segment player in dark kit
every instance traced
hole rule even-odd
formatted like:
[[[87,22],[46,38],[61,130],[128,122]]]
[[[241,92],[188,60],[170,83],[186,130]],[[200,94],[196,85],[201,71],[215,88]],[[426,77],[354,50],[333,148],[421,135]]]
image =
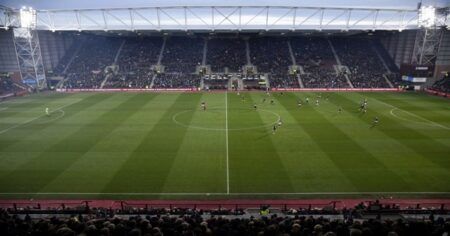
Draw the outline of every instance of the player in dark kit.
[[[206,103],[203,101],[202,100],[201,107],[203,111],[206,111]]]
[[[275,124],[272,129],[272,132],[274,135],[277,129],[277,124]]]
[[[372,126],[370,127],[374,127],[378,125],[379,121],[378,117],[374,117],[374,119],[372,123]]]
[[[272,105],[274,104],[274,100],[272,99],[270,102],[271,106]]]
[[[257,110],[257,105],[255,103],[253,106],[254,110]]]

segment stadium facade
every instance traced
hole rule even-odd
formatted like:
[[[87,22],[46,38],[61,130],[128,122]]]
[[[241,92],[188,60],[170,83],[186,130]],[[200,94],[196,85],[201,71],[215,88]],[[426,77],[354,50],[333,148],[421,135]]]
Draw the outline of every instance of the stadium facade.
[[[5,50],[0,70],[4,72],[20,72],[20,79],[29,86],[41,88],[46,87],[47,76],[57,80],[59,75],[45,72],[53,72],[73,42],[79,41],[73,39],[72,35],[91,33],[114,37],[123,36],[134,37],[142,35],[167,37],[179,35],[205,37],[225,35],[242,37],[265,36],[291,37],[300,36],[313,36],[326,37],[360,35],[371,36],[382,43],[397,68],[403,67],[401,74],[417,76],[421,73],[413,70],[418,66],[424,68],[429,72],[426,77],[439,78],[449,70],[450,56],[448,52],[450,37],[447,28],[448,22],[448,7],[440,5],[394,6],[388,7],[358,6],[354,7],[346,5],[323,6],[317,5],[306,6],[294,4],[290,1],[282,1],[275,4],[264,2],[252,4],[245,4],[232,1],[228,4],[205,5],[195,2],[188,4],[174,3],[164,5],[160,4],[141,7],[112,7],[68,9],[43,9],[2,7],[0,13],[0,25],[3,29],[1,36]],[[292,70],[296,68],[295,61],[291,61]],[[205,71],[210,65],[202,64]],[[148,65],[154,68],[163,69],[155,65]],[[387,67],[387,73],[393,72]]]
[[[10,1],[0,9],[0,234],[5,235],[391,235],[449,235],[450,193],[449,148],[450,112],[447,99],[420,93],[403,92],[408,89],[425,91],[443,97],[450,97],[450,53],[449,8],[446,4],[358,5],[300,5],[295,1],[256,1],[250,4],[232,0],[206,4],[202,1],[163,3],[157,0],[140,7],[137,0],[129,3],[92,3],[85,7],[74,7],[73,1],[67,1],[67,6],[42,4],[22,7]]]

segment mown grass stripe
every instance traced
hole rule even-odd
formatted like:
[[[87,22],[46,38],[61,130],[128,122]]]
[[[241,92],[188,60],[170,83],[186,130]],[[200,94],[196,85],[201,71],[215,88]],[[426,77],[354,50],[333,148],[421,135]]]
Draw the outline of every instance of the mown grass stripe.
[[[165,105],[161,101],[167,100],[162,96],[150,93],[147,93],[139,95],[143,101],[148,101],[143,105],[136,103],[121,112],[129,113],[129,117],[119,125],[117,125],[111,133],[103,138],[89,149],[91,150],[82,156],[74,163],[50,183],[45,186],[45,188],[40,190],[44,192],[51,191],[67,191],[67,187],[63,185],[68,182],[74,183],[71,188],[74,191],[100,191],[122,165],[133,150],[151,127],[152,120],[155,120],[155,110]],[[96,168],[91,168],[93,163]],[[84,184],[89,182],[89,185]]]
[[[173,104],[165,110],[163,115],[143,139],[119,170],[116,173],[105,187],[103,191],[112,191],[123,192],[136,191],[161,192],[179,149],[187,131],[186,127],[179,126],[173,123],[172,118],[176,113],[182,110],[192,110],[196,108],[201,98],[202,94],[183,94],[179,95]],[[186,116],[188,123],[192,117],[193,112]],[[133,183],[133,185],[119,184],[124,182],[125,180]]]
[[[400,109],[401,111],[419,119],[422,122],[428,123],[432,126],[444,129],[448,132],[450,132],[450,102],[445,108],[439,109],[434,109],[437,108],[428,102],[425,102],[417,97],[413,96],[410,96],[410,94],[403,94],[395,96],[392,94],[387,94],[383,97],[370,94],[365,94],[369,97],[377,100],[381,103],[384,103],[391,107],[396,109]]]
[[[6,135],[0,135],[0,152],[7,151],[9,147],[13,146],[19,146],[21,142],[29,136],[35,134],[39,134],[40,131],[44,130],[49,127],[56,125],[61,120],[55,120],[57,121],[46,123],[35,123],[31,122],[25,126],[19,126],[13,130],[15,131]],[[94,94],[87,97],[75,103],[64,108],[65,112],[64,119],[67,119],[90,107],[95,105],[100,102],[110,97],[110,95],[104,94]]]
[[[88,124],[84,125],[76,132],[48,148],[45,152],[23,164],[22,166],[0,180],[0,185],[4,189],[14,188],[16,185],[21,186],[26,186],[31,191],[37,192],[57,177],[82,156],[86,153],[98,142],[104,137],[108,135],[113,131],[115,127],[119,125],[128,118],[130,113],[138,111],[140,107],[147,102],[137,95],[128,97],[124,100]],[[122,112],[127,109],[130,112]]]
[[[351,136],[358,143],[369,152],[407,182],[417,190],[427,191],[431,190],[436,191],[442,191],[446,190],[439,181],[434,179],[435,177],[446,179],[450,177],[446,169],[436,165],[399,142],[380,131],[370,123],[366,123],[361,119],[366,119],[371,122],[374,116],[369,112],[365,114],[357,110],[359,106],[344,106],[344,110],[341,114],[338,114],[338,108],[346,105],[344,101],[340,101],[338,95],[332,94],[328,100],[323,100],[320,106],[317,110],[330,119],[344,132]],[[369,98],[369,110],[374,109],[383,112],[386,104],[380,105],[373,102]],[[364,97],[359,97],[357,93],[344,95],[350,99],[356,101],[362,100]],[[384,120],[383,125],[393,125],[388,121]],[[346,155],[344,152],[340,155]]]
[[[450,159],[448,158],[449,148],[443,145],[429,137],[405,125],[401,122],[390,116],[369,107],[368,113],[364,116],[358,115],[354,112],[352,114],[370,126],[372,117],[377,116],[380,120],[380,124],[375,128],[382,132],[387,136],[398,141],[403,145],[408,147],[417,153],[438,165],[450,169]],[[338,102],[344,106],[347,110],[355,110],[358,106],[358,102],[351,100],[344,96],[337,93],[332,102]],[[377,100],[379,99],[373,98],[372,99]]]
[[[225,105],[224,101],[225,95],[221,93],[203,93],[201,100],[207,102],[207,107],[206,111],[201,110],[200,104],[193,110],[188,112],[193,113],[192,117],[184,117],[185,114],[178,116],[178,120],[184,123],[190,121],[176,157],[173,162],[163,188],[160,192],[225,192],[226,188],[226,136],[224,130],[209,130],[194,128],[191,126],[196,126],[218,128],[224,128],[226,120],[224,111]]]
[[[75,96],[74,94],[66,95],[51,93],[52,94],[33,95],[23,98],[18,98],[13,100],[0,103],[0,108],[5,107],[9,108],[3,111],[0,110],[0,120],[4,118],[11,117],[19,114],[23,114],[24,111],[29,112],[27,111],[39,110],[43,111],[46,106],[56,100],[69,98]],[[23,102],[17,102],[19,101],[25,101]]]
[[[228,97],[229,101],[228,119],[230,131],[229,134],[230,180],[230,193],[246,191],[251,192],[265,191],[268,185],[273,192],[290,191],[294,190],[287,172],[282,163],[277,150],[274,145],[271,139],[272,133],[271,127],[255,129],[250,132],[246,131],[233,131],[234,126],[240,125],[244,122],[250,125],[259,126],[264,125],[260,112],[253,110],[253,104],[257,103],[249,93],[242,93],[246,98],[244,103],[240,97],[234,94]]]
[[[330,160],[317,143],[317,141],[311,137],[297,123],[296,118],[292,116],[290,112],[280,105],[280,99],[286,99],[294,103],[289,97],[281,96],[275,94],[271,96],[276,99],[274,109],[283,118],[283,124],[280,130],[280,134],[276,138],[277,143],[275,145],[280,152],[280,156],[288,170],[288,174],[292,176],[295,189],[302,192],[314,192],[323,189],[327,189],[327,191],[356,191],[357,189],[342,171]],[[336,152],[343,155],[356,152],[351,150],[347,151],[340,150]],[[295,109],[303,109],[303,107],[298,107]],[[302,117],[304,116],[304,112],[302,112]],[[336,143],[341,141],[336,140]]]
[[[412,105],[419,107],[419,110],[434,108],[430,110],[439,112],[440,111],[450,111],[450,100],[442,97],[429,95],[429,94],[417,92],[404,92],[402,93],[364,93],[365,95],[376,98],[381,98],[385,101],[395,101],[400,100],[411,104]],[[362,92],[358,94],[363,94]]]
[[[297,123],[314,139],[324,152],[347,177],[359,191],[369,191],[375,189],[379,191],[398,191],[400,187],[405,191],[409,191],[410,187],[402,178],[388,168],[374,156],[362,147],[349,136],[343,132],[332,122],[328,120],[320,113],[312,102],[304,107],[313,117],[302,117],[302,111],[296,107],[296,101],[300,98],[295,94],[289,93],[285,95],[291,99],[282,99],[281,104],[297,119]],[[349,154],[343,155],[337,151],[342,151],[344,150],[351,150],[356,152],[356,154]],[[314,98],[317,94],[310,94],[310,98]],[[336,141],[341,141],[338,143],[332,143]]]

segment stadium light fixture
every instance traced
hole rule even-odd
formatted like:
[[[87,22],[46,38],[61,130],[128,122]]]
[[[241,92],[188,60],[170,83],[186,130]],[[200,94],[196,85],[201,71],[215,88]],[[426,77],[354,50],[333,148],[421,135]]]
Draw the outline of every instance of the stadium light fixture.
[[[20,20],[21,26],[22,28],[26,28],[35,29],[36,27],[36,10],[35,10],[31,7],[25,7],[25,6],[20,9]]]
[[[419,27],[424,27],[429,28],[435,25],[436,15],[436,11],[435,7],[431,6],[421,6],[419,10],[419,12],[418,23]]]

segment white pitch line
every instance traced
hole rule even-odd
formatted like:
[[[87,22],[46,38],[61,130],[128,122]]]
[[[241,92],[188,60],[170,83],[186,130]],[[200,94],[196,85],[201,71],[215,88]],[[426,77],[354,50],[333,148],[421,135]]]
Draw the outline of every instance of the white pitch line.
[[[234,129],[228,128],[229,129],[221,128],[211,128],[199,126],[189,125],[183,123],[178,121],[177,118],[179,115],[190,112],[194,112],[194,110],[186,110],[179,112],[172,116],[172,121],[178,125],[188,128],[204,130],[211,131],[219,131],[221,132],[226,130],[231,131],[242,131],[256,129],[269,127],[277,123],[280,119],[280,115],[274,112],[267,110],[262,109],[258,109],[258,111],[261,111],[269,113],[274,115],[277,117],[276,120],[269,124],[258,126],[249,127],[243,128],[232,128]]]
[[[181,196],[194,195],[198,196],[205,195],[209,196],[212,195],[219,196],[232,195],[236,196],[251,195],[275,195],[279,196],[286,195],[450,195],[450,192],[298,192],[276,193],[219,193],[184,193],[180,192],[170,193],[124,193],[100,192],[102,193],[84,192],[46,192],[28,193],[20,192],[14,193],[13,191],[8,193],[0,193],[0,195],[120,195],[124,196],[141,195],[146,195],[150,196],[153,195],[157,196],[166,195],[177,195]]]
[[[226,122],[225,126],[226,142],[226,174],[227,190],[227,194],[230,194],[229,175],[229,153],[228,134],[228,107],[227,96],[228,92],[225,92],[225,110]]]
[[[10,130],[14,129],[20,126],[25,125],[34,121],[44,116],[46,116],[44,113],[43,115],[33,118],[22,123],[17,124],[5,129],[0,131],[0,134],[3,134],[9,131]],[[70,103],[55,109],[49,113],[53,113],[62,109],[70,105],[74,104],[75,103]]]
[[[376,99],[376,100],[389,106],[398,110],[402,111],[411,115],[417,118],[421,119],[430,123],[436,126],[440,127],[444,129],[450,130],[450,127],[448,127],[425,118],[415,114],[403,109],[397,107],[388,103],[382,101],[378,99]]]
[[[390,110],[390,114],[400,120],[406,121],[428,126],[437,127],[435,124],[427,122],[421,121],[417,121],[411,120],[404,118],[403,118],[399,116],[394,113],[395,110],[399,110],[395,108],[393,108]]]

